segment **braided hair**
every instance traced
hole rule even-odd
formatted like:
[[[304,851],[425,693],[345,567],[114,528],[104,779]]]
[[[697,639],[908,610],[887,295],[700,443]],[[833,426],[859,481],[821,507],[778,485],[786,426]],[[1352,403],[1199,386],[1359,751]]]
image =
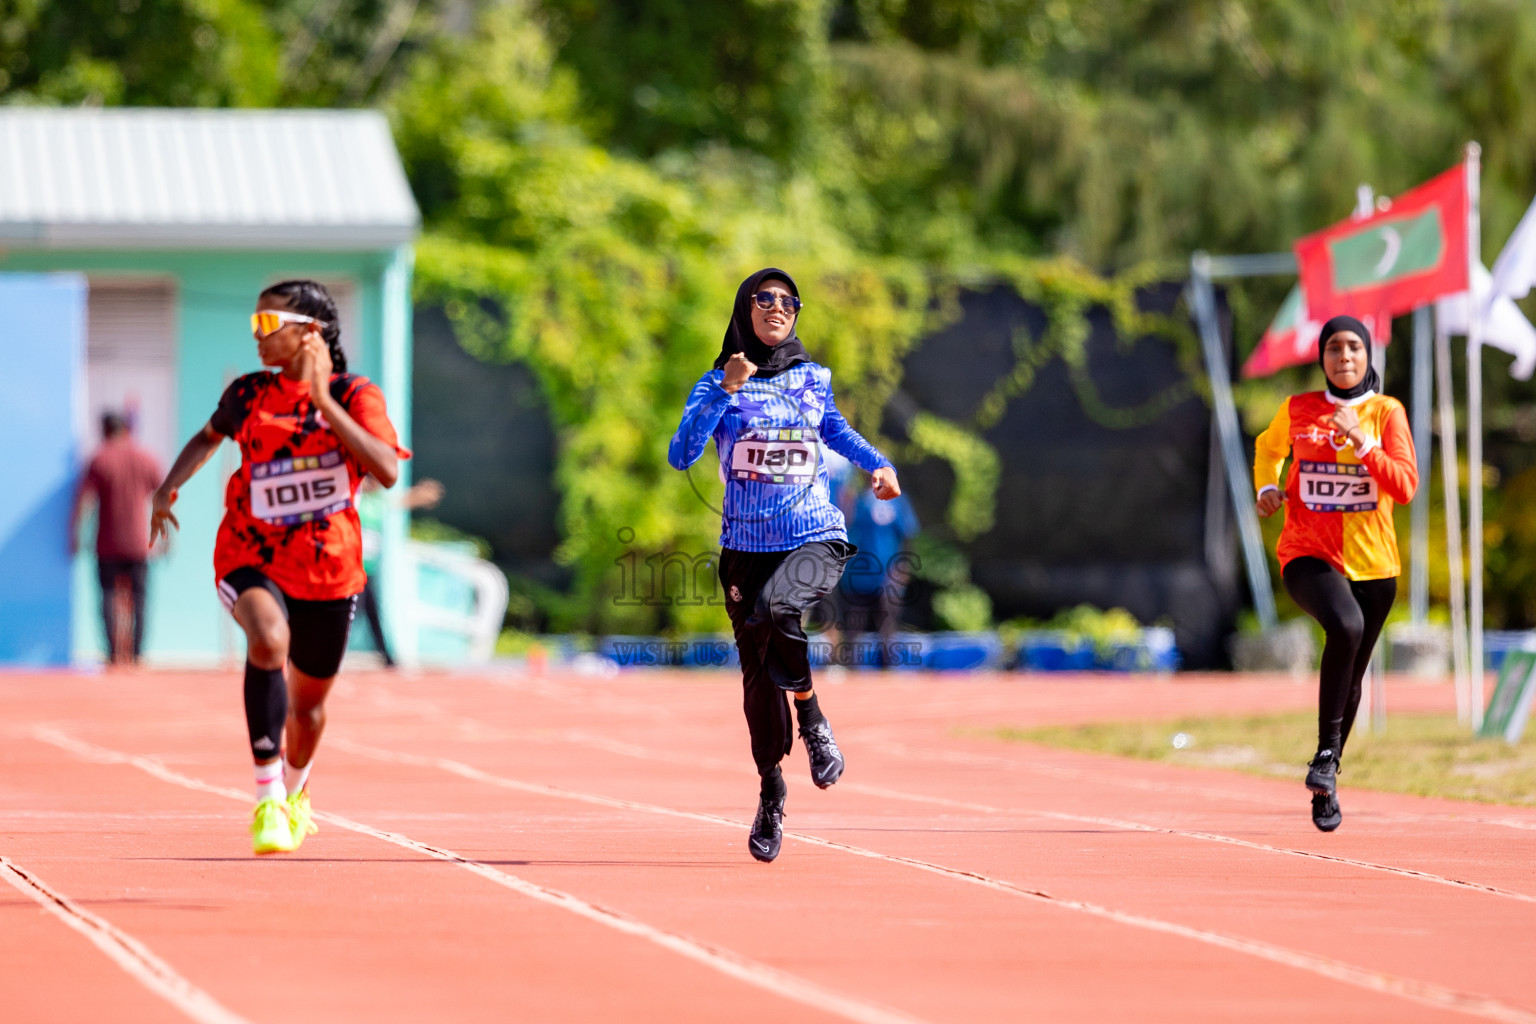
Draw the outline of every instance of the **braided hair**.
[[[345,373],[347,369],[346,358],[340,344],[341,332],[338,313],[334,300],[326,288],[318,282],[306,279],[283,281],[268,287],[261,293],[261,297],[274,296],[282,299],[291,311],[322,321],[321,335],[327,344],[335,373]]]

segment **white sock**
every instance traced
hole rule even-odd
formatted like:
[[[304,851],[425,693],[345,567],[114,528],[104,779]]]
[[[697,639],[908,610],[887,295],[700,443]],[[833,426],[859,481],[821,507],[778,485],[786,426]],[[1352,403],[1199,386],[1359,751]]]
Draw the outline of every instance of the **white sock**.
[[[306,784],[313,764],[313,758],[302,768],[296,768],[289,763],[285,755],[282,761],[283,767],[283,780],[287,794],[295,794],[301,791]]]
[[[255,764],[256,798],[258,802],[269,799],[286,800],[286,792],[283,781],[283,762],[279,760],[264,764]]]

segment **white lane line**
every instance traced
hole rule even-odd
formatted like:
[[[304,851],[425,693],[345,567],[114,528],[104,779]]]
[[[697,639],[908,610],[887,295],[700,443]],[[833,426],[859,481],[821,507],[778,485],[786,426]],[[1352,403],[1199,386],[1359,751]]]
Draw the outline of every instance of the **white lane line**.
[[[1057,908],[1071,910],[1132,927],[1176,936],[1305,971],[1348,984],[1434,1007],[1513,1024],[1536,1024],[1536,1013],[1481,995],[1463,993],[1437,984],[1390,974],[1256,940],[1196,928],[1086,902],[1064,898],[982,874],[864,848],[786,829],[785,837],[866,858],[900,865]],[[331,739],[330,746],[381,761],[433,767],[461,777],[517,791],[607,807],[746,829],[750,823],[720,816],[665,807],[498,776],[461,762],[427,756],[377,752],[355,743]]]
[[[1069,822],[1099,825],[1120,830],[1169,835],[1338,864],[1414,879],[1458,889],[1484,893],[1523,902],[1536,904],[1535,896],[1480,883],[1470,882],[1419,870],[1388,865],[1335,855],[1272,845],[1214,833],[1157,826],[1130,820],[1043,810],[1013,809],[906,792],[863,783],[839,783],[846,789],[888,799],[951,807],[984,813],[1042,817]]]
[[[497,885],[567,911],[630,936],[642,939],[729,977],[812,1008],[863,1024],[925,1024],[917,1017],[851,997],[725,949],[657,928],[626,914],[526,880],[444,848],[437,847],[331,813],[315,811],[316,819],[455,865]],[[38,739],[93,763],[131,765],[158,779],[182,787],[249,803],[252,797],[244,791],[211,784],[169,769],[155,759],[99,747],[53,729],[38,727],[32,733]]]
[[[47,912],[83,936],[134,979],[192,1019],[203,1024],[250,1024],[246,1019],[229,1010],[179,974],[141,942],[97,915],[83,908],[44,882],[33,872],[0,855],[0,877],[22,893],[35,901]]]
[[[950,807],[984,813],[1035,816],[1152,834],[1163,834],[1359,868],[1469,891],[1479,892],[1536,905],[1536,896],[1481,883],[1451,878],[1429,872],[1252,841],[1214,833],[1161,826],[1131,820],[1033,809],[1006,808],[913,793],[846,780],[838,783],[843,789],[888,799]],[[747,774],[738,763],[709,758],[690,758],[576,730],[540,733],[507,733],[507,738],[557,743],[567,742],[638,759]],[[425,701],[413,703],[414,712],[427,712],[437,719],[456,723],[464,720]],[[372,749],[333,740],[356,753],[373,757]],[[1518,821],[1489,822],[1522,828]],[[1536,830],[1536,825],[1523,826]]]
[[[1518,819],[1496,819],[1468,818],[1463,820],[1521,830],[1530,831],[1536,831],[1536,822]]]

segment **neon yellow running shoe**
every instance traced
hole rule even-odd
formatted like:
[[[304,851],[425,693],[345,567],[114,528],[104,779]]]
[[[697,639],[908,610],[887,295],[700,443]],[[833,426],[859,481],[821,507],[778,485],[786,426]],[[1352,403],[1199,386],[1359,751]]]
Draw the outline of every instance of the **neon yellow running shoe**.
[[[253,850],[258,855],[279,852],[290,852],[295,848],[287,808],[283,802],[270,798],[261,801],[256,805],[250,829],[253,841]]]
[[[297,850],[308,835],[318,832],[319,828],[313,818],[307,787],[304,789],[287,797],[287,812],[291,828],[291,848]]]

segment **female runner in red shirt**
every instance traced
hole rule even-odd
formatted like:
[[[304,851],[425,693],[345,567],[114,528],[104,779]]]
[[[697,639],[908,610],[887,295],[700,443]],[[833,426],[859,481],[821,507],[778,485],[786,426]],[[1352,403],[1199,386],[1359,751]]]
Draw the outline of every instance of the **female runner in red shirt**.
[[[356,494],[366,474],[388,487],[398,479],[398,460],[411,454],[399,446],[379,388],[365,378],[347,373],[335,303],[321,284],[306,280],[281,282],[261,292],[251,324],[262,364],[278,371],[247,374],[230,383],[208,423],[186,445],[153,498],[152,539],[178,524],[172,509],[180,489],[229,437],[240,445],[243,466],[230,478],[213,560],[218,593],[248,638],[243,698],[255,767],[257,803],[251,828],[255,853],[290,852],[315,830],[306,786],[313,755],[325,723],[324,703],[346,648],[357,597],[365,582]]]
[[[1335,789],[1338,765],[1361,699],[1362,682],[1378,637],[1395,598],[1400,567],[1392,513],[1395,504],[1411,502],[1418,483],[1416,458],[1405,411],[1398,401],[1380,393],[1380,378],[1370,364],[1370,335],[1364,325],[1350,316],[1330,318],[1320,332],[1318,357],[1327,381],[1326,390],[1291,396],[1256,442],[1255,475],[1257,513],[1267,517],[1284,506],[1285,519],[1277,550],[1285,586],[1298,605],[1321,624],[1326,640],[1321,660],[1317,749],[1305,781],[1312,794],[1312,813],[1315,827],[1328,833],[1343,820]],[[1292,463],[1282,486],[1279,469],[1289,454]]]

